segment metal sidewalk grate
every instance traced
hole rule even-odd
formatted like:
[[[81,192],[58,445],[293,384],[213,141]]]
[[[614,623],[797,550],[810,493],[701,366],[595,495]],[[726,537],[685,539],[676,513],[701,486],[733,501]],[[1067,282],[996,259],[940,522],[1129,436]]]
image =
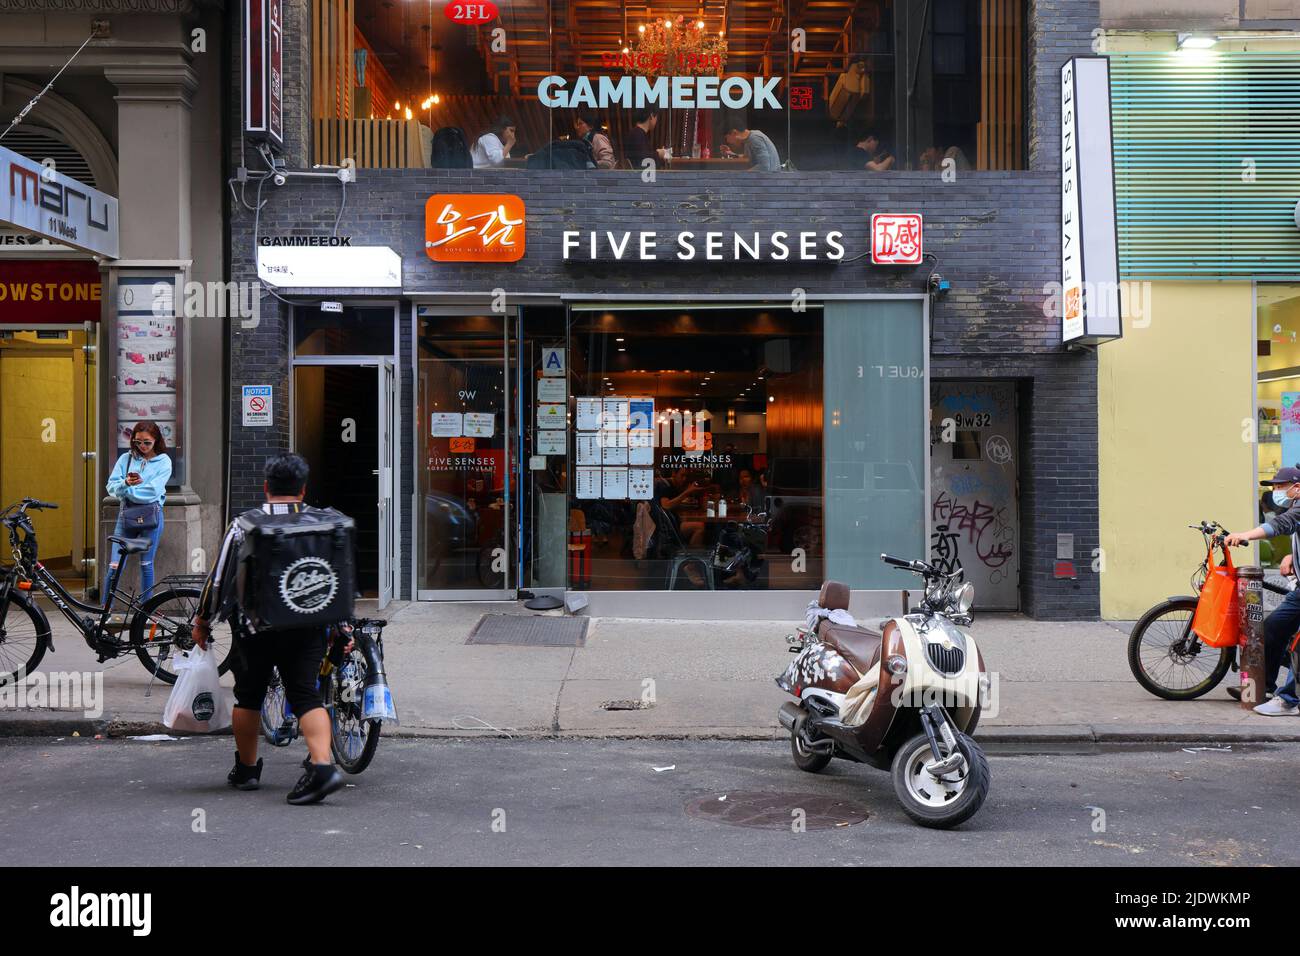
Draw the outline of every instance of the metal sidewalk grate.
[[[504,614],[484,614],[466,639],[466,644],[482,645],[486,644],[505,645],[573,647],[584,646],[588,623],[586,618],[547,616],[528,616]]]

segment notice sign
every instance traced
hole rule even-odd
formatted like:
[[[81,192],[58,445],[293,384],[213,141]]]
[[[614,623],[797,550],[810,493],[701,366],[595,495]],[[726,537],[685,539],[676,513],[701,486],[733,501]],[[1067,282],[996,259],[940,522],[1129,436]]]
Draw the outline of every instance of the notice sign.
[[[493,438],[496,415],[492,413],[466,412],[463,418],[464,435],[481,438]]]
[[[431,437],[441,437],[452,438],[461,437],[463,433],[463,418],[461,413],[433,412],[431,416]]]
[[[269,427],[272,423],[272,413],[273,409],[272,386],[268,385],[242,385],[242,423],[244,427]]]

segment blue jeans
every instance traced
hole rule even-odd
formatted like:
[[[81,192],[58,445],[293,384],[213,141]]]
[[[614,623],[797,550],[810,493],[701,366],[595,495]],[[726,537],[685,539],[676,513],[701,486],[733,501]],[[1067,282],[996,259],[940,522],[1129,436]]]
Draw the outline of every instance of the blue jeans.
[[[156,529],[142,534],[131,535],[124,532],[122,518],[120,512],[113,534],[116,536],[129,538],[138,537],[148,540],[150,545],[146,551],[139,552],[137,556],[140,562],[141,588],[142,594],[154,585],[154,559],[163,529],[163,517],[160,505]],[[110,578],[121,562],[121,551],[119,545],[112,543],[110,560]],[[111,594],[106,585],[105,605],[111,600]]]
[[[1281,603],[1264,621],[1265,643],[1265,673],[1267,684],[1266,690],[1275,693],[1292,706],[1297,703],[1295,674],[1288,671],[1289,679],[1281,688],[1277,687],[1276,682],[1279,669],[1285,665],[1289,667],[1288,646],[1292,638],[1300,628],[1300,589],[1289,592]]]

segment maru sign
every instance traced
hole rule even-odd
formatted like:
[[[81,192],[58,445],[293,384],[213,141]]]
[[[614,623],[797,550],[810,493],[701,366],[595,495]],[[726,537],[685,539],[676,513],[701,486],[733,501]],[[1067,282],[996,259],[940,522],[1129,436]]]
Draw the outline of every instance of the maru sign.
[[[524,202],[520,197],[508,194],[438,194],[430,197],[426,204],[425,243],[426,252],[432,260],[440,262],[513,262],[522,258],[525,251],[526,224]]]

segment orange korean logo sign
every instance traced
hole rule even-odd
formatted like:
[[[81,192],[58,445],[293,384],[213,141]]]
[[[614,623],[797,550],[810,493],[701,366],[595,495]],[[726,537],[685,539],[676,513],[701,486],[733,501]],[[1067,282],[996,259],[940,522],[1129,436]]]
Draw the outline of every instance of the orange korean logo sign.
[[[428,257],[439,262],[512,262],[522,258],[525,251],[525,205],[520,197],[507,194],[438,194],[430,197],[426,204],[425,246]]]

